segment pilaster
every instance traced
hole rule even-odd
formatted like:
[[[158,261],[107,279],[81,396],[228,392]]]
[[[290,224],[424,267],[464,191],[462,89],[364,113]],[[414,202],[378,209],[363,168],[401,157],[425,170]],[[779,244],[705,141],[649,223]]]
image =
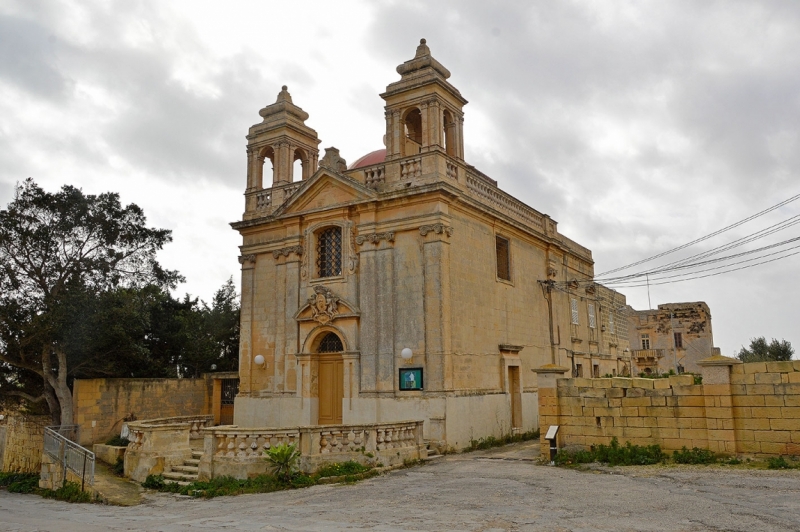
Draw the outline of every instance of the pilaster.
[[[731,389],[731,366],[742,363],[741,361],[728,357],[717,355],[696,362],[701,368],[708,438],[708,447],[712,452],[733,454],[737,452]]]

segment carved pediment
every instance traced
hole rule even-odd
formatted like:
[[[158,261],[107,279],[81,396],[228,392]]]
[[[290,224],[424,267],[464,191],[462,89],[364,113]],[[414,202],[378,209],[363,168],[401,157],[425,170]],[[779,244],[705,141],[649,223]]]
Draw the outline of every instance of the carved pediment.
[[[275,214],[280,215],[289,214],[348,204],[374,198],[377,196],[376,192],[348,177],[340,175],[327,168],[320,168],[317,173],[302,185],[293,195]]]
[[[345,317],[356,317],[360,316],[360,310],[354,305],[341,298],[328,288],[324,286],[319,285],[314,287],[312,292],[305,305],[300,308],[294,317],[298,321],[314,321],[323,325]]]

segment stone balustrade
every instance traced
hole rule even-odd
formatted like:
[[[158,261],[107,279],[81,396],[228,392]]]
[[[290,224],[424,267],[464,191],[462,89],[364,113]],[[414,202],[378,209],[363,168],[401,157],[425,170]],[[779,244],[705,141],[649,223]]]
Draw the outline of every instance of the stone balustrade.
[[[265,458],[265,452],[276,444],[295,444],[301,454],[300,469],[311,473],[325,463],[353,460],[364,463],[379,462],[385,465],[398,465],[407,460],[417,460],[428,455],[422,437],[422,420],[360,425],[335,425],[277,428],[214,427],[205,429],[204,454],[199,467],[200,480],[223,476],[245,478],[267,472],[269,465]]]
[[[140,482],[144,481],[148,475],[162,473],[167,466],[182,465],[184,460],[190,458],[192,450],[189,440],[202,438],[204,428],[213,424],[213,416],[206,415],[180,416],[132,422],[128,424],[130,442],[125,453],[124,464],[125,476]]]
[[[512,196],[493,186],[477,175],[473,171],[468,171],[466,178],[467,189],[484,200],[490,205],[495,207],[507,214],[522,221],[542,233],[545,233],[545,219],[542,214],[529,207]]]

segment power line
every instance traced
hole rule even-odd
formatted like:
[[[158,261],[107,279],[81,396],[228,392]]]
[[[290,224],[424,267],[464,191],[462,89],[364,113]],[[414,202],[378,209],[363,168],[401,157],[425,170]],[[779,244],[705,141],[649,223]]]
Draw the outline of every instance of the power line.
[[[739,268],[735,268],[721,272],[705,275],[671,281],[658,282],[654,283],[649,283],[650,286],[676,283],[720,275],[731,272],[749,268],[759,265],[773,262],[796,255],[800,254],[800,251],[798,251],[782,257],[779,257],[758,263],[745,266]],[[628,285],[624,288],[630,288],[647,286],[647,284],[640,284],[636,285]]]
[[[800,193],[779,203],[735,223],[718,230],[712,233],[677,247],[642,260],[610,270],[598,274],[598,277],[613,273],[634,267],[686,248],[709,239],[732,229],[775,210],[800,198]]]

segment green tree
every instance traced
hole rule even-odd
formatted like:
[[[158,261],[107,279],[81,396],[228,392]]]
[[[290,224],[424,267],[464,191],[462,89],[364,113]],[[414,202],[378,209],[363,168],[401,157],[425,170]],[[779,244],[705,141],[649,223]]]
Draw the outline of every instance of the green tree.
[[[63,424],[72,424],[72,402],[68,354],[76,339],[75,328],[70,326],[85,302],[120,289],[138,289],[152,285],[163,289],[174,288],[181,278],[176,272],[163,269],[156,259],[156,252],[172,239],[169,230],[147,227],[143,211],[136,205],[121,206],[118,194],[85,195],[80,189],[65,185],[56,193],[45,192],[30,178],[16,187],[14,198],[5,210],[0,211],[0,361],[4,366],[6,380],[0,381],[0,392],[25,398],[33,402],[46,400],[52,414]],[[36,375],[41,380],[37,388],[31,384]]]
[[[749,348],[742,347],[735,356],[743,362],[774,361],[784,361],[791,360],[794,350],[790,342],[783,340],[779,341],[775,339],[768,343],[764,336],[751,339]]]

